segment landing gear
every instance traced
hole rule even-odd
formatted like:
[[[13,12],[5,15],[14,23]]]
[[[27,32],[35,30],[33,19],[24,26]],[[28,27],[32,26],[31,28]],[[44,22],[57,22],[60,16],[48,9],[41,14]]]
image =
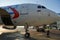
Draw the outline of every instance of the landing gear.
[[[37,32],[45,32],[46,26],[47,25],[43,25],[43,26],[38,27],[40,26],[36,26]]]
[[[37,25],[36,28],[37,32],[39,32],[39,27]]]
[[[27,38],[31,37],[30,36],[30,32],[29,34],[28,30],[29,32],[28,28],[28,24],[26,22],[25,31],[26,32],[24,36]]]
[[[30,33],[26,32],[28,33],[25,33],[25,37],[28,38],[30,37]]]
[[[43,28],[43,29],[45,33],[46,26],[44,23]]]
[[[42,28],[40,28],[36,30],[38,31],[36,32],[44,32],[46,31]]]

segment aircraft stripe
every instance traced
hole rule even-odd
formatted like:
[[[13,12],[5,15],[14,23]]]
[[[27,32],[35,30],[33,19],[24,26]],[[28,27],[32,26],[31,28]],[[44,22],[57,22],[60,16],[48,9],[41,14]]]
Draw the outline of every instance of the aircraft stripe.
[[[20,17],[19,16],[19,12],[14,8],[9,7],[13,12],[14,14],[13,19]]]

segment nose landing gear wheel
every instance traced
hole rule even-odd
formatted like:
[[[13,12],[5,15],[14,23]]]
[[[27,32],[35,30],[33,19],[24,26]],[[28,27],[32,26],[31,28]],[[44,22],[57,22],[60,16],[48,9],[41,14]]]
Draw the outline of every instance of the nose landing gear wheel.
[[[28,38],[30,37],[30,33],[25,33],[25,37]]]

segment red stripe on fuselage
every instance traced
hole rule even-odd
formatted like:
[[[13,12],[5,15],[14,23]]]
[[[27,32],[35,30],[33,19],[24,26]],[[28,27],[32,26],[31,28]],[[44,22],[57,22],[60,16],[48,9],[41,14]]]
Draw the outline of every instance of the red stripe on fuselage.
[[[9,7],[14,13],[13,19],[20,17],[19,16],[19,12],[14,8]]]

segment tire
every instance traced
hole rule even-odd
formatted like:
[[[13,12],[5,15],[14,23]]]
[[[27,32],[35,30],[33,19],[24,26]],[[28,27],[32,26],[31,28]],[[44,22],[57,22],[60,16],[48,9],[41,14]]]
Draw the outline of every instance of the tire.
[[[30,33],[26,33],[25,36],[27,38],[31,37],[30,36]]]

